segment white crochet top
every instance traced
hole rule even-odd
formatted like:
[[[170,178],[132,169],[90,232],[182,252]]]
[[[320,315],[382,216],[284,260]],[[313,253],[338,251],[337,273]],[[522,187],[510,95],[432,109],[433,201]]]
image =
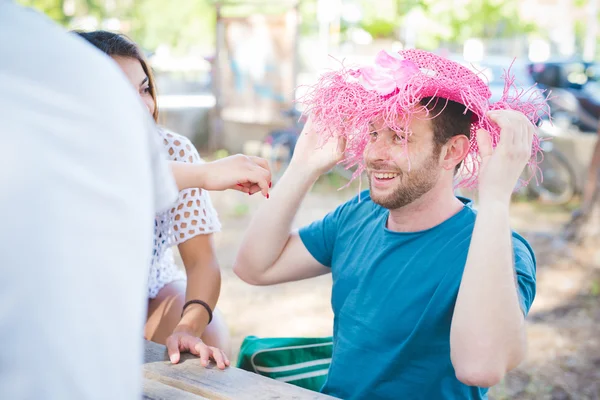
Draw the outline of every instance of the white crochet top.
[[[217,213],[212,204],[208,192],[200,188],[180,190],[178,199],[171,209],[156,216],[155,225],[154,246],[148,281],[148,298],[155,298],[159,291],[166,285],[176,280],[186,279],[186,272],[176,265],[171,247],[180,244],[197,235],[208,234],[220,231],[221,226]],[[204,163],[197,151],[188,138],[163,129],[159,129],[169,160],[193,163]]]

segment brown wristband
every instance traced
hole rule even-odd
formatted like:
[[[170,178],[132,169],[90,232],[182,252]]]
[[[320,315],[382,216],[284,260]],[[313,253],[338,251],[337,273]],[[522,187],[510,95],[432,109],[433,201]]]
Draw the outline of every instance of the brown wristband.
[[[213,315],[212,311],[209,305],[205,302],[201,300],[191,300],[187,302],[186,302],[183,307],[181,316],[183,317],[184,312],[187,307],[192,304],[198,304],[203,306],[206,310],[208,312],[209,318],[208,325],[212,321]]]

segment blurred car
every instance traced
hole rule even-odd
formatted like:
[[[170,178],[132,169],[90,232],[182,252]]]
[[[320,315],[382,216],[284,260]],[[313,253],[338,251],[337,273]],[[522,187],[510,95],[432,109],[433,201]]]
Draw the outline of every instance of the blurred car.
[[[484,58],[479,64],[483,73],[488,78],[488,84],[492,93],[491,102],[495,102],[501,99],[504,92],[505,84],[504,76],[507,72],[515,78],[514,87],[509,88],[509,94],[513,95],[517,95],[516,90],[527,89],[535,85],[535,81],[529,73],[526,64],[519,60],[506,57],[493,57],[489,56]],[[531,89],[532,92],[538,92],[533,96],[543,96],[542,89],[536,87]]]
[[[550,103],[554,115],[566,116],[576,127],[583,131],[596,132],[600,118],[600,65],[576,60],[553,60],[542,63],[533,63],[528,65],[528,70],[533,79],[542,87],[551,90],[553,94],[553,98]]]
[[[515,86],[520,89],[527,89],[535,85],[535,81],[529,72],[528,65],[521,60],[505,56],[485,56],[481,61],[475,62],[466,61],[462,56],[456,55],[452,55],[447,58],[459,63],[477,74],[487,83],[491,93],[490,101],[493,103],[499,101],[504,93],[505,85],[504,77],[507,71],[515,78]],[[537,93],[532,96],[543,95],[542,90],[537,87],[530,90]],[[514,86],[508,89],[510,95],[517,96],[517,90]],[[530,98],[528,94],[525,98]]]
[[[547,87],[567,89],[582,89],[589,81],[597,81],[600,77],[600,70],[598,64],[586,62],[578,60],[557,59],[559,60],[550,60],[545,62],[531,63],[527,65],[528,71],[534,80],[543,86]]]

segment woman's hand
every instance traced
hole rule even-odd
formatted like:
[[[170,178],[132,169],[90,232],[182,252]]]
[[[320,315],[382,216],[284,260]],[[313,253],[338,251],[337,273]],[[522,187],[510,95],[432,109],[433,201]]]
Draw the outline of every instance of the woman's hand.
[[[165,340],[170,361],[174,364],[178,363],[180,360],[180,352],[188,352],[197,356],[200,357],[201,363],[204,367],[208,366],[209,360],[213,359],[219,369],[223,370],[231,364],[229,360],[223,351],[215,347],[208,346],[198,337],[186,331],[176,331]]]
[[[210,162],[197,164],[175,161],[170,162],[172,172],[179,190],[191,188],[198,188],[215,191],[221,191],[231,189],[251,194],[261,192],[268,199],[268,191],[271,185],[271,174],[268,161],[262,158],[238,154]]]
[[[223,190],[232,189],[251,194],[262,192],[263,196],[268,197],[268,192],[271,185],[271,172],[269,166],[268,161],[262,158],[237,154],[212,162],[206,163],[207,171],[204,178],[204,184],[203,188],[207,190]]]

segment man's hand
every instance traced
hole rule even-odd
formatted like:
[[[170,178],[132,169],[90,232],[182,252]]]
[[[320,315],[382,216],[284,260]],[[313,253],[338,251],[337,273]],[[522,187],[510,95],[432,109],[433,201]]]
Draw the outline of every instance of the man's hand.
[[[499,142],[494,150],[492,148],[491,139],[488,131],[482,130],[477,131],[477,141],[482,161],[479,176],[479,203],[495,202],[500,201],[507,204],[510,202],[510,198],[518,179],[531,156],[533,136],[536,128],[522,113],[510,110],[497,110],[487,113],[491,120],[497,123],[501,130]]]
[[[271,174],[268,161],[262,158],[238,154],[215,161],[204,164],[206,172],[203,177],[203,189],[218,191],[232,189],[251,194],[261,191],[264,196],[268,198],[268,193],[271,182]]]
[[[319,146],[319,137],[312,124],[312,117],[309,117],[295,147],[291,164],[298,166],[312,175],[317,177],[331,169],[343,158],[345,146],[345,140],[342,138],[332,138],[323,146]]]
[[[201,364],[206,367],[211,357],[216,363],[218,368],[222,370],[229,366],[230,362],[224,352],[217,348],[208,346],[199,338],[187,332],[175,332],[167,338],[166,343],[169,358],[174,365],[180,361],[180,352],[188,352],[201,358]]]

